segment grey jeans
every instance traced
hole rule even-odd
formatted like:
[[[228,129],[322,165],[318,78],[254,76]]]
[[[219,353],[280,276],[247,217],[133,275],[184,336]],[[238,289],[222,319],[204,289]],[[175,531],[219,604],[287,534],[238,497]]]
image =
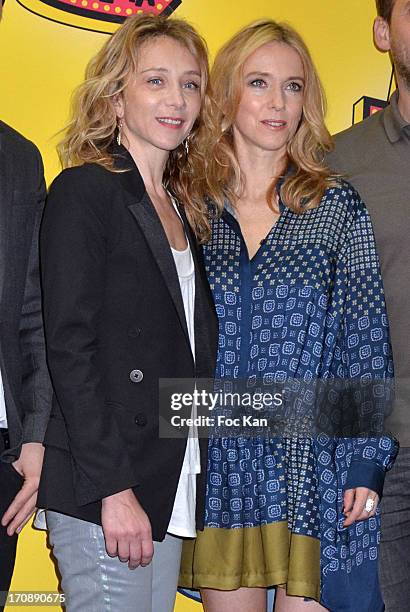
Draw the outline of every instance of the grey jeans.
[[[403,447],[400,451],[392,469],[387,473],[384,488],[383,498],[381,506],[382,513],[380,559],[380,577],[382,592],[387,612],[409,612],[410,608],[410,448]]]
[[[61,576],[61,585],[66,597],[66,612],[173,612],[180,564],[182,540],[168,534],[163,542],[154,542],[154,558],[148,566],[130,570],[127,564],[120,562],[118,558],[109,557],[106,552],[103,532],[100,526],[48,510],[46,516],[50,539]]]

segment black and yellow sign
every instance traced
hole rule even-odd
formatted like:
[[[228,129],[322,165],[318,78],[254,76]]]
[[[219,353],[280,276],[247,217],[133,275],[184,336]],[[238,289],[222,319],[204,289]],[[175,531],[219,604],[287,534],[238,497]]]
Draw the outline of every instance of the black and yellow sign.
[[[136,14],[151,13],[157,15],[161,14],[166,15],[170,14],[180,5],[182,0],[52,0],[17,0],[22,6],[31,12],[50,20],[75,27],[105,33],[113,33],[116,29],[126,18]]]

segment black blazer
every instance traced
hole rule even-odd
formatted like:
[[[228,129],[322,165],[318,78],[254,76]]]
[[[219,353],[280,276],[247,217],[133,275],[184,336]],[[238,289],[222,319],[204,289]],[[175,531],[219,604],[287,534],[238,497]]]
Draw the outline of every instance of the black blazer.
[[[46,366],[44,337],[42,321],[40,279],[38,261],[38,233],[45,196],[45,189],[42,160],[37,148],[22,136],[4,123],[0,121],[0,365],[3,383],[10,442],[10,449],[2,453],[1,460],[11,462],[19,456],[22,442],[42,442],[46,428],[51,405],[51,385]]]
[[[217,322],[211,294],[195,241],[181,209],[196,267],[195,330],[195,365],[191,351],[177,274],[169,244],[155,209],[149,199],[139,172],[128,152],[122,147],[117,149],[116,167],[127,171],[119,173],[111,172],[96,164],[88,164],[63,171],[51,186],[41,232],[41,256],[45,326],[48,361],[55,393],[51,417],[45,438],[46,452],[37,505],[101,524],[101,498],[131,487],[150,518],[154,540],[163,540],[170,519],[186,445],[185,434],[178,439],[159,438],[158,378],[213,377],[217,337]],[[198,478],[197,527],[202,528],[203,520],[207,444],[202,440],[202,472]]]

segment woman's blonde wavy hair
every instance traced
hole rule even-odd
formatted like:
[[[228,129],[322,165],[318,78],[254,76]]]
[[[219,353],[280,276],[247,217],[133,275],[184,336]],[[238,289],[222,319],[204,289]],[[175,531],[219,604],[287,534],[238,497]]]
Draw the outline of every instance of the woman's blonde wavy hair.
[[[324,123],[325,105],[324,92],[309,52],[299,34],[289,25],[268,20],[258,20],[241,30],[223,46],[216,56],[211,73],[212,101],[207,103],[203,126],[200,133],[201,145],[206,152],[205,166],[196,168],[196,179],[192,184],[191,198],[196,200],[209,198],[215,203],[218,213],[222,212],[226,198],[233,205],[243,192],[244,180],[235,151],[232,130],[243,91],[243,66],[252,53],[267,43],[278,42],[288,45],[297,51],[303,64],[305,82],[303,112],[300,124],[287,149],[288,164],[292,164],[295,171],[286,177],[281,189],[281,196],[285,204],[293,211],[299,213],[318,205],[327,187],[333,183],[333,178],[324,162],[324,153],[332,148],[332,139]],[[275,180],[266,192],[269,205],[274,205]],[[203,238],[209,237],[209,222]]]
[[[198,133],[202,120],[205,102],[209,96],[209,70],[207,46],[203,39],[192,26],[183,20],[150,15],[138,15],[128,19],[107,41],[93,59],[88,64],[84,81],[74,93],[71,108],[71,119],[65,129],[65,135],[57,148],[63,168],[88,163],[97,163],[115,172],[112,144],[117,134],[117,118],[114,104],[115,98],[123,92],[130,78],[137,68],[139,52],[143,43],[163,37],[168,37],[175,40],[187,48],[197,60],[201,74],[201,86],[202,108],[189,137],[189,154],[183,143],[170,153],[164,175],[164,182],[181,202],[185,205],[188,218],[198,237],[207,231],[207,221],[203,212],[203,204],[198,205],[188,196],[194,167],[203,165],[203,153],[198,140]]]

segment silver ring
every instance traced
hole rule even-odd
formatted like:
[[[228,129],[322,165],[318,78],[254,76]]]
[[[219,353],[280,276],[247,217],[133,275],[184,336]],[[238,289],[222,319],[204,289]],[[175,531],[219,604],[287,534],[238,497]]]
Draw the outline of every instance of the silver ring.
[[[368,513],[372,512],[372,509],[373,511],[375,505],[375,501],[371,498],[368,498],[366,502],[365,509]]]

